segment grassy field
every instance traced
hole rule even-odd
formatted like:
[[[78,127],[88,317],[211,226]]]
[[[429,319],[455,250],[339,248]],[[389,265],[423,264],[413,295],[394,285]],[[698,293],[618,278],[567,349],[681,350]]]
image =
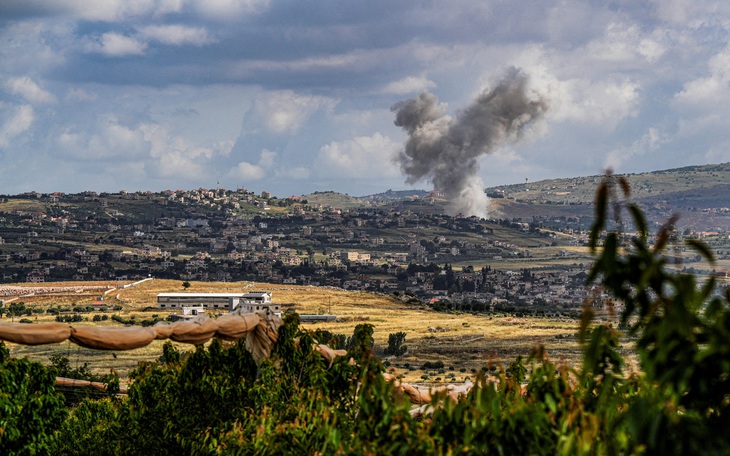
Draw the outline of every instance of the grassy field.
[[[527,357],[535,346],[543,345],[551,359],[573,365],[579,363],[580,351],[576,336],[577,322],[571,320],[482,316],[466,314],[436,312],[425,306],[405,303],[393,296],[325,288],[241,282],[192,282],[188,292],[226,292],[262,290],[272,292],[274,302],[291,306],[301,314],[334,314],[339,318],[334,322],[302,325],[308,329],[322,329],[350,336],[357,324],[366,323],[373,324],[376,346],[380,349],[387,347],[389,333],[405,332],[408,353],[402,357],[389,359],[389,370],[409,381],[461,381],[482,368],[499,363],[505,366],[519,355]],[[69,357],[73,366],[87,362],[92,370],[98,373],[107,373],[112,368],[124,378],[140,361],[153,360],[160,356],[163,342],[157,341],[145,348],[124,352],[107,352],[84,349],[68,342],[56,345],[31,347],[8,344],[13,356],[30,358],[47,364],[50,355],[62,353]],[[131,288],[115,290],[107,294],[107,302],[124,306],[122,311],[114,312],[126,318],[147,319],[153,315],[166,316],[167,312],[156,309],[156,293],[184,291],[181,281],[154,279]],[[87,304],[98,298],[98,293],[86,293],[37,295],[31,298],[20,298],[27,306],[45,308],[51,305]],[[444,369],[420,369],[426,361],[444,363]],[[53,316],[41,314],[30,318],[39,321],[53,321]],[[109,320],[102,322],[86,321],[82,325],[117,324]],[[183,350],[192,350],[192,346],[180,345]],[[94,314],[83,314],[90,320]],[[45,286],[70,284],[49,284]]]

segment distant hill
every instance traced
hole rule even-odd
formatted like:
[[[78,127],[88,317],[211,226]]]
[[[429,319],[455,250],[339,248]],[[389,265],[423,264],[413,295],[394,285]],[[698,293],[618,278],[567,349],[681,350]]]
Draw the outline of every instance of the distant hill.
[[[634,174],[618,174],[629,181],[632,191],[632,199],[644,209],[649,220],[655,223],[661,223],[674,213],[680,214],[679,227],[703,230],[730,229],[730,163],[686,167]],[[572,215],[590,217],[596,189],[603,176],[593,176],[546,180],[486,188],[487,193],[493,197],[493,209],[505,217],[558,216]]]
[[[679,227],[697,230],[730,230],[730,163],[723,163],[632,174],[618,174],[626,177],[632,188],[632,199],[644,209],[650,222],[660,224],[675,213],[680,214]],[[603,175],[543,180],[486,188],[487,194],[492,198],[490,212],[492,217],[530,221],[536,218],[578,217],[583,220],[580,226],[589,226],[593,215],[593,203],[596,189]],[[301,197],[312,204],[343,209],[349,209],[383,204],[413,211],[438,213],[444,211],[444,200],[433,201],[426,190],[389,190],[375,195],[354,197],[334,192],[319,192]]]
[[[360,197],[357,199],[378,203],[384,203],[415,200],[429,197],[429,192],[424,190],[408,190],[394,191],[390,189],[389,190],[376,194]]]
[[[322,191],[300,196],[302,201],[306,201],[310,205],[319,205],[325,208],[350,209],[370,206],[369,202],[363,199],[350,196],[346,194],[339,193],[332,191]]]
[[[724,200],[726,205],[730,205],[730,197],[718,191],[730,182],[730,163],[712,165],[694,166],[634,174],[618,174],[618,176],[625,176],[631,185],[633,199],[638,200],[664,199],[669,204],[679,204],[700,207],[715,207]],[[487,194],[502,194],[507,198],[521,202],[546,204],[581,204],[592,203],[597,185],[601,181],[602,175],[557,179],[553,179],[487,188]],[[688,198],[690,193],[693,198]]]

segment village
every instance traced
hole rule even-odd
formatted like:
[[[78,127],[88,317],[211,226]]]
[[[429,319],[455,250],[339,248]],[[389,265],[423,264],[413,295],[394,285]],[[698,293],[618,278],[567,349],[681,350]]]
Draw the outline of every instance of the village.
[[[246,190],[197,190],[189,191],[52,194],[31,193],[2,199],[0,206],[0,263],[3,283],[102,280],[128,281],[151,277],[189,281],[233,281],[248,280],[280,284],[320,286],[394,294],[438,307],[480,311],[506,309],[536,312],[577,312],[589,292],[584,283],[591,258],[585,246],[590,220],[580,216],[535,216],[528,219],[484,219],[444,215],[433,195],[412,196],[399,204],[370,204],[347,208],[326,207],[298,197],[279,199],[266,192],[256,195]],[[701,261],[699,257],[678,255],[676,261],[689,264]]]

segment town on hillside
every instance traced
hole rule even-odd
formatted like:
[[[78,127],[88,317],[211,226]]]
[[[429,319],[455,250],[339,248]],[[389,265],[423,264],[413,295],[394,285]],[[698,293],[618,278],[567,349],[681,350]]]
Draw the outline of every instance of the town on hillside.
[[[369,202],[338,208],[310,201],[303,197],[277,198],[266,192],[258,194],[246,190],[200,189],[188,191],[51,194],[31,193],[0,198],[0,264],[3,283],[97,280],[133,280],[147,277],[203,281],[250,281],[319,286],[395,294],[439,307],[480,311],[498,309],[530,309],[545,312],[576,312],[591,291],[585,287],[586,271],[592,260],[586,245],[592,218],[584,207],[574,215],[545,214],[522,217],[483,219],[445,215],[436,195],[420,194],[393,202]],[[677,239],[691,235],[709,242],[720,260],[730,259],[730,244],[727,231],[684,231],[676,232]],[[698,254],[678,246],[673,251],[672,264],[706,274],[728,274],[724,269],[709,270]]]

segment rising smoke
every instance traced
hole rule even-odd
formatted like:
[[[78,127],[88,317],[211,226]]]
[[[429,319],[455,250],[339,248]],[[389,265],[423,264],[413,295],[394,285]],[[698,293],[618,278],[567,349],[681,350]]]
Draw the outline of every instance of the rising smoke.
[[[547,108],[547,102],[541,97],[530,93],[527,88],[528,78],[523,72],[512,67],[493,89],[481,93],[474,102],[454,119],[446,115],[436,96],[426,92],[417,98],[399,102],[391,108],[396,117],[395,124],[403,128],[408,134],[407,142],[397,158],[408,184],[413,184],[422,179],[432,182],[435,190],[443,193],[450,203],[449,214],[456,215],[486,217],[488,202],[483,183],[478,174],[480,156],[492,153],[505,143],[517,141],[522,137],[525,127],[541,116]]]

